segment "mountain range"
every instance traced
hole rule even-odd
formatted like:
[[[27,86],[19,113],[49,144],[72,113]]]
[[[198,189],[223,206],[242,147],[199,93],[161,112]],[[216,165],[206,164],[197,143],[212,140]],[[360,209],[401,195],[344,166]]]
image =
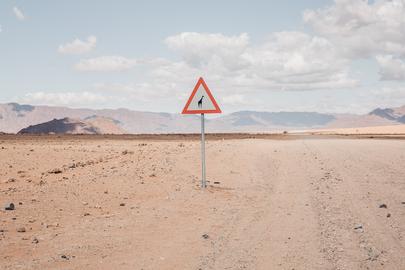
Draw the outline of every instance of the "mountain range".
[[[186,115],[167,113],[145,112],[123,109],[104,109],[100,110],[88,109],[76,109],[64,107],[21,105],[16,103],[0,104],[0,132],[11,133],[63,133],[112,134],[169,133],[198,133],[200,129],[200,119],[198,115]],[[241,111],[223,115],[215,118],[208,118],[206,124],[208,132],[274,132],[278,131],[360,127],[405,124],[405,106],[394,108],[376,109],[367,114],[362,115],[350,114],[330,114],[314,112],[275,112]]]

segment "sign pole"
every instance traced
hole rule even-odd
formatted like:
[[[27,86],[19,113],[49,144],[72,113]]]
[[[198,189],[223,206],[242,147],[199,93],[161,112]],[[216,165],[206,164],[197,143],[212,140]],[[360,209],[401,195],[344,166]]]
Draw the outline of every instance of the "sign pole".
[[[205,152],[205,113],[222,113],[210,90],[202,77],[200,77],[192,92],[183,109],[182,114],[201,114],[201,157],[202,169],[201,188],[204,189],[207,187],[206,173]]]
[[[202,175],[201,186],[202,188],[206,188],[206,175],[205,156],[205,124],[204,113],[201,113],[201,152],[202,158]]]

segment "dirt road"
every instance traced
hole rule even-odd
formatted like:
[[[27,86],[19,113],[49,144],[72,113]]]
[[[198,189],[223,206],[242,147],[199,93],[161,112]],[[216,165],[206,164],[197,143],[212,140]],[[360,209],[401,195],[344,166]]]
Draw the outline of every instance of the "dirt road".
[[[6,139],[0,142],[0,269],[244,269],[405,269],[405,140],[353,139],[316,139],[266,140],[262,139],[216,140],[207,142],[207,174],[210,186],[205,190],[199,189],[200,167],[200,146],[198,141],[92,140],[36,138],[23,140]],[[15,203],[15,210],[5,210],[3,206],[11,202]]]

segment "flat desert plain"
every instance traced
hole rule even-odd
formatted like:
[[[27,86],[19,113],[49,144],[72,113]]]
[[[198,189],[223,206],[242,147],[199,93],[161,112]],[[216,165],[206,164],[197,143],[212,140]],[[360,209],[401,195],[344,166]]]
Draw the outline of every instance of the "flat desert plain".
[[[4,136],[0,137],[0,269],[259,269],[405,269],[405,140],[397,139],[312,136],[286,136],[264,138],[213,137],[207,141],[207,176],[210,184],[206,190],[200,189],[200,143],[197,137],[180,136],[173,138],[78,136]],[[15,210],[4,210],[10,203],[14,203]]]

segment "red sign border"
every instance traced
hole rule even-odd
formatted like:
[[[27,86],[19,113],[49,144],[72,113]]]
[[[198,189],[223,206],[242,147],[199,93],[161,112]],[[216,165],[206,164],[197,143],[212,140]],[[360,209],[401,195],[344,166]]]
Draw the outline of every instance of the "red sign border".
[[[182,114],[193,114],[218,113],[222,113],[222,112],[212,94],[210,90],[202,77],[200,77],[189,98],[184,108],[183,109]],[[197,91],[201,84],[202,84],[208,95],[215,108],[216,109],[210,110],[188,110],[188,108]]]

